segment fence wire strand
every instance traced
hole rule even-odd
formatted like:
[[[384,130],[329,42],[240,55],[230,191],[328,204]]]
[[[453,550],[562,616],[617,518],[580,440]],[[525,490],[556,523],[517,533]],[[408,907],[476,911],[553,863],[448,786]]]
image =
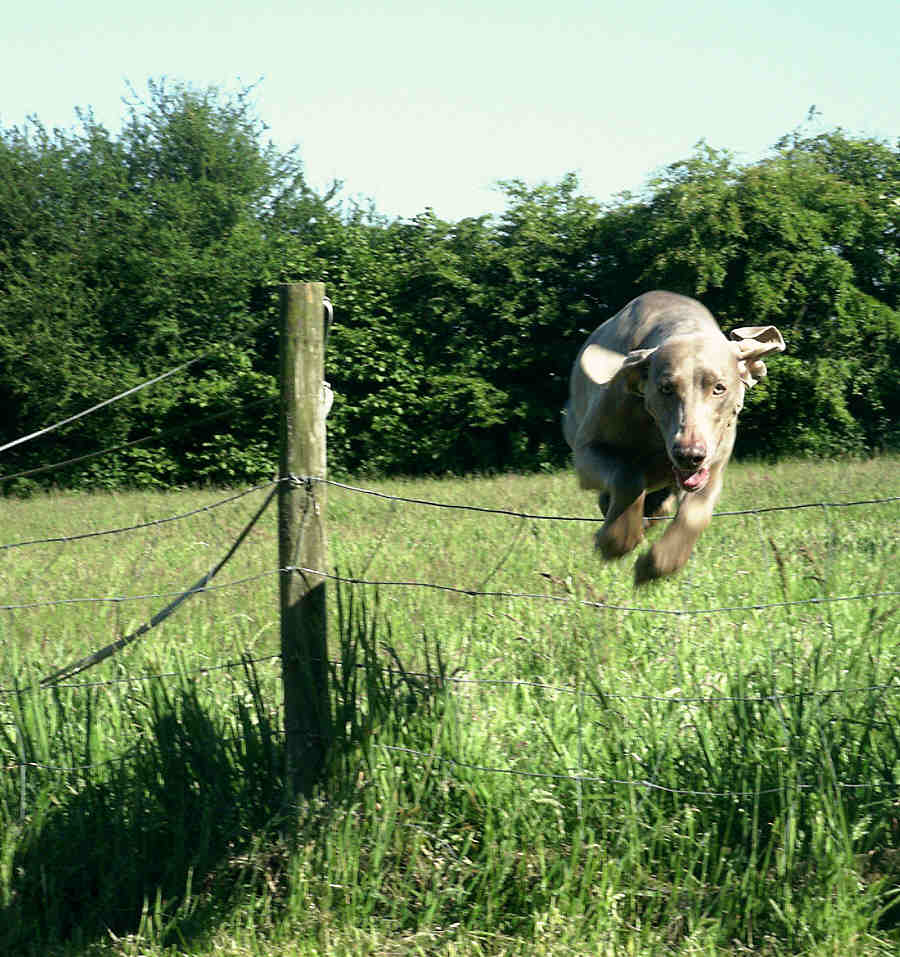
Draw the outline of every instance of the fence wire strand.
[[[130,602],[171,598],[187,594],[213,593],[238,587],[287,572],[316,576],[343,584],[376,587],[418,588],[445,592],[475,598],[536,600],[598,609],[596,610],[677,617],[687,617],[731,613],[746,613],[763,610],[811,605],[828,605],[836,603],[892,597],[900,597],[900,590],[886,590],[839,596],[819,596],[775,602],[695,608],[662,608],[612,603],[563,595],[483,589],[413,580],[365,579],[331,573],[305,566],[290,565],[280,568],[274,568],[217,585],[209,584],[206,575],[186,592],[180,589],[161,592],[105,596],[84,596],[0,605],[0,611],[13,611],[78,604],[107,604],[118,605]]]
[[[270,488],[281,480],[275,480],[253,486],[221,499],[190,511],[126,526],[40,539],[36,539],[0,545],[0,551],[39,545],[54,544],[66,544],[77,541],[126,533],[160,526],[188,519],[199,514],[211,512],[255,492]]]
[[[604,520],[601,515],[581,516],[533,513],[516,510],[443,502],[391,494],[319,477],[307,476],[291,476],[293,481],[302,483],[311,482],[398,503],[411,504],[441,509],[500,515],[539,521],[598,523]],[[844,508],[900,502],[900,495],[881,498],[838,502],[815,502],[714,512],[712,517],[727,517],[764,514],[773,512],[812,509],[827,507]],[[672,516],[661,516],[652,520],[670,521]]]
[[[76,414],[64,419],[44,428],[18,438],[0,446],[0,453],[57,430],[114,403],[137,393],[146,388],[161,382],[189,368],[204,359],[209,357],[210,352],[190,360],[162,374],[128,389]]]
[[[172,428],[140,437],[120,444],[18,472],[0,476],[0,482],[33,476],[90,460],[130,448],[136,447],[152,440],[161,440],[210,423],[229,415],[234,415],[236,411],[246,411],[274,401],[268,397],[243,404],[239,407],[231,407],[197,420],[181,424]]]
[[[467,770],[535,779],[569,781],[575,783],[617,786],[655,790],[678,796],[717,798],[752,798],[789,791],[814,790],[822,785],[801,782],[749,791],[713,790],[678,788],[667,786],[646,778],[629,779],[564,772],[538,771],[478,764],[443,754],[376,742],[373,746],[389,753],[402,753],[425,760]],[[868,790],[889,789],[893,791],[900,789],[900,783],[891,781],[853,783],[837,781],[833,785],[843,790]]]
[[[600,610],[674,616],[698,616],[722,613],[739,613],[807,605],[825,605],[841,602],[900,596],[900,590],[887,590],[850,595],[813,597],[783,601],[714,607],[666,609],[649,606],[632,606],[559,595],[506,591],[489,591],[457,586],[410,580],[372,580],[340,575],[306,567],[300,566],[283,569],[321,577],[346,584],[381,587],[405,587],[437,590],[472,597],[540,600],[564,604],[571,604]]]
[[[261,506],[250,520],[222,559],[203,576],[189,589],[181,594],[168,605],[154,615],[151,619],[129,634],[121,637],[102,648],[52,673],[41,680],[42,686],[49,686],[89,668],[116,653],[154,628],[167,618],[185,601],[200,591],[205,590],[209,583],[234,555],[256,523],[268,508],[278,489],[276,484],[269,492]]]

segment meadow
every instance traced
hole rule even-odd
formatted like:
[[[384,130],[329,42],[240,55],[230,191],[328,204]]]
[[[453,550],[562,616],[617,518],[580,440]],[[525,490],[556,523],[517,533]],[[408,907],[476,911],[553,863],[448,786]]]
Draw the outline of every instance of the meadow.
[[[0,955],[577,954],[891,954],[900,952],[900,585],[896,571],[900,501],[847,505],[900,495],[900,458],[732,464],[719,513],[698,546],[684,574],[644,590],[632,588],[632,558],[605,565],[592,552],[597,506],[567,472],[458,479],[358,481],[376,495],[328,486],[330,648],[334,737],[329,767],[295,803],[284,802],[280,702],[277,546],[274,504],[209,588],[108,661],[47,688],[39,679],[142,625],[219,561],[267,494],[204,490],[43,495],[0,502]]]

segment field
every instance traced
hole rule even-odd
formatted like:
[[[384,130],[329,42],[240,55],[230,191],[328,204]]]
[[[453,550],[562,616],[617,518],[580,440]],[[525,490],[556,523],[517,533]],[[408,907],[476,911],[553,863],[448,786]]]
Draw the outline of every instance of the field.
[[[359,483],[382,497],[331,485],[326,492],[331,571],[340,579],[328,586],[335,737],[329,769],[294,806],[283,802],[276,523],[273,505],[210,587],[108,661],[46,689],[37,680],[140,627],[220,560],[267,494],[264,488],[237,498],[224,490],[48,496],[0,501],[0,763],[0,955],[591,954],[890,954],[900,952],[900,593],[897,566],[900,501],[846,505],[900,495],[900,459],[731,465],[720,513],[712,523],[682,576],[638,592],[631,586],[632,559],[603,565],[591,551],[596,505],[569,474]],[[418,504],[407,499],[583,519],[566,521]],[[118,534],[79,536],[129,526]]]

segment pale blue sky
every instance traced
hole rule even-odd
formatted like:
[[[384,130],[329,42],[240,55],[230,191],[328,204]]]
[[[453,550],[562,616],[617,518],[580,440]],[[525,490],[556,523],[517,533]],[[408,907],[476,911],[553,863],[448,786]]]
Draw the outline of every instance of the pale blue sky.
[[[119,131],[128,82],[145,92],[147,77],[167,76],[202,88],[212,84],[230,90],[261,80],[255,101],[275,143],[283,148],[298,144],[309,181],[319,189],[336,176],[345,181],[345,195],[370,197],[386,215],[412,216],[431,205],[442,218],[453,219],[502,209],[497,178],[555,181],[572,169],[580,174],[584,192],[603,201],[623,189],[637,190],[655,169],[687,156],[699,138],[755,160],[782,135],[803,122],[812,103],[823,114],[813,129],[841,126],[852,132],[897,139],[900,133],[900,4],[895,0],[753,0],[630,0],[620,3],[579,0],[461,0],[439,3],[416,0],[384,0],[379,4],[326,0],[251,4],[230,0],[156,0],[142,5],[109,0],[34,1],[7,5],[2,18],[3,49],[0,59],[0,125],[12,127],[34,113],[46,126],[72,126],[75,106],[90,107],[110,130]]]

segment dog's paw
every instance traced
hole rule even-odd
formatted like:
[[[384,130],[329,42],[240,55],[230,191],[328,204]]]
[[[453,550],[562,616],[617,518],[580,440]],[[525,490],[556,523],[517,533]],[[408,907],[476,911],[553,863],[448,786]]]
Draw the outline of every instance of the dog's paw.
[[[674,556],[666,549],[661,547],[661,543],[657,543],[638,558],[634,570],[634,578],[635,586],[644,586],[676,572],[681,568],[684,563],[678,560],[680,556]]]
[[[639,557],[635,565],[634,574],[635,586],[641,586],[678,572],[685,565],[690,554],[690,549],[671,548],[664,538]]]
[[[650,583],[657,580],[665,574],[657,565],[654,555],[654,549],[651,548],[639,557],[634,568],[634,585],[639,587]]]
[[[595,549],[605,560],[614,560],[622,557],[636,548],[643,539],[643,529],[639,526],[635,529],[627,530],[619,529],[611,530],[605,526],[596,533],[595,540]]]

